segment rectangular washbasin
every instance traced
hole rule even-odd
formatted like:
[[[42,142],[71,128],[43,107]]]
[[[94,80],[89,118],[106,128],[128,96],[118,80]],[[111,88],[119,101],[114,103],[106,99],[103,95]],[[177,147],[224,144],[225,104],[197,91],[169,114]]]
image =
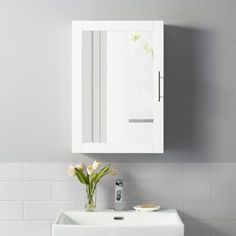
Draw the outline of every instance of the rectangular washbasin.
[[[53,225],[52,230],[52,235],[56,236],[126,236],[184,236],[184,226],[176,210],[159,210],[161,211],[145,213],[130,211],[119,212],[113,211],[99,211],[91,212],[73,211],[69,211],[61,212],[56,221]]]

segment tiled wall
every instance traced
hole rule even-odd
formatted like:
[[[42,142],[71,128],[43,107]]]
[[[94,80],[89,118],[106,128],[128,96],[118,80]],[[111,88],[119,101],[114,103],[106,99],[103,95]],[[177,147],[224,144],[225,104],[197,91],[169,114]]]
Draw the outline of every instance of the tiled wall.
[[[140,202],[158,202],[164,208],[177,208],[186,226],[186,236],[236,236],[236,163],[112,163],[119,173],[118,177],[122,177],[125,181],[125,204],[127,209]],[[83,187],[65,174],[67,167],[69,163],[0,163],[0,235],[9,236],[50,236],[51,232],[51,224],[60,210],[74,208],[83,209],[85,196]],[[99,186],[97,194],[97,202],[98,208],[111,208],[113,204],[114,186],[112,177],[107,177]]]

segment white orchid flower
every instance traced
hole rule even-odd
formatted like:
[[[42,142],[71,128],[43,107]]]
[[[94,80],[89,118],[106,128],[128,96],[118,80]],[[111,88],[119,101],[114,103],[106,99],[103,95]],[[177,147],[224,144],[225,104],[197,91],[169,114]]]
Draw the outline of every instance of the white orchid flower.
[[[79,170],[83,170],[83,163],[78,163],[80,164],[76,164],[75,167],[75,168]]]
[[[95,160],[92,165],[93,170],[97,170],[99,168],[100,164],[100,162],[98,162]]]
[[[92,165],[88,165],[87,167],[87,171],[88,175],[92,175],[94,170]]]
[[[71,164],[68,168],[67,173],[67,175],[71,176],[75,176],[75,167],[72,165]]]

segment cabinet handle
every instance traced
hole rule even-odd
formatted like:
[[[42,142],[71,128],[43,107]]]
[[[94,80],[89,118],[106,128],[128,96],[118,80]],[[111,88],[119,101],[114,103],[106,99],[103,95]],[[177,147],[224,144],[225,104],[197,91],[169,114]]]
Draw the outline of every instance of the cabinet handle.
[[[161,98],[160,93],[161,93],[160,88],[160,80],[161,76],[160,75],[160,71],[158,71],[158,102],[160,102],[160,96]]]
[[[153,119],[129,119],[128,122],[131,123],[153,123]]]

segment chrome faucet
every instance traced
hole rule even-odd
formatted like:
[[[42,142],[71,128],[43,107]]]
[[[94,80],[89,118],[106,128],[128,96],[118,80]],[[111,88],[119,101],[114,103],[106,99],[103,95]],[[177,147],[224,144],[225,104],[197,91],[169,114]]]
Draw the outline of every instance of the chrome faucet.
[[[119,211],[120,211],[124,210],[123,199],[123,180],[121,179],[117,179],[115,182],[115,197],[114,210]]]

